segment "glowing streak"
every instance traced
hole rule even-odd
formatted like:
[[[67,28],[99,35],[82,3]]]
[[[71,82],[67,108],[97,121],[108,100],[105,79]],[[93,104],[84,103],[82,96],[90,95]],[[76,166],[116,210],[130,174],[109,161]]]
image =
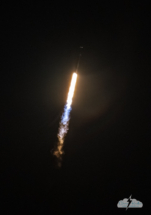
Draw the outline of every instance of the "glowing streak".
[[[75,73],[73,73],[72,79],[69,91],[67,101],[67,108],[69,109],[72,103],[72,99],[74,94],[75,84],[76,84],[77,74]]]
[[[60,124],[59,129],[58,138],[59,142],[57,143],[57,147],[55,151],[53,153],[58,159],[58,165],[61,166],[61,161],[63,152],[62,147],[63,149],[63,144],[65,136],[68,130],[69,121],[70,117],[69,118],[71,109],[73,95],[74,95],[75,86],[77,78],[77,74],[75,73],[73,73],[71,82],[67,98],[66,104],[64,108],[64,111],[62,115]]]

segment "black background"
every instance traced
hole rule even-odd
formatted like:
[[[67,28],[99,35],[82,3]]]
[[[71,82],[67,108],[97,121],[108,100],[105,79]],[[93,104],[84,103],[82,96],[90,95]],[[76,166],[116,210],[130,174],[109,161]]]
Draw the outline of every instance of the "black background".
[[[149,104],[150,42],[150,12],[148,6],[139,2],[132,4],[130,0],[119,3],[103,1],[98,4],[77,2],[35,3],[27,3],[23,1],[19,4],[2,5],[1,32],[2,37],[1,42],[2,48],[1,63],[1,129],[2,139],[0,147],[1,161],[1,208],[2,214],[14,213],[19,214],[104,214],[125,213],[124,209],[117,209],[118,201],[129,197],[132,193],[132,198],[139,200],[144,204],[143,209],[128,209],[127,213],[149,211],[150,161]],[[65,140],[62,168],[56,168],[55,160],[50,152],[57,141],[57,134],[61,115],[65,103],[72,74],[75,70],[80,50],[79,46],[83,46],[82,54],[75,93],[73,100],[69,130]]]

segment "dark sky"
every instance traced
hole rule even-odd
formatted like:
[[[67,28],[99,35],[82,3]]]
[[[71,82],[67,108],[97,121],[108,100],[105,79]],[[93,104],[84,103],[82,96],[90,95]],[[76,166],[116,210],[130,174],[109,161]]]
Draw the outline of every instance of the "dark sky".
[[[103,1],[98,4],[89,3],[85,4],[74,2],[38,3],[34,4],[23,2],[19,4],[2,5],[1,32],[2,36],[1,43],[2,47],[1,82],[1,132],[2,136],[0,145],[1,199],[1,208],[2,214],[51,214],[117,214],[125,211],[117,208],[118,201],[129,197],[132,193],[132,197],[143,202],[144,206],[141,210],[151,210],[148,197],[150,182],[150,144],[149,119],[150,115],[149,106],[149,75],[151,66],[149,61],[150,43],[150,12],[147,5],[139,3],[133,4],[129,1],[123,1],[117,4]],[[79,53],[80,45],[84,47],[79,69],[77,83],[72,108],[69,130],[64,143],[64,154],[62,166],[59,170],[55,165],[55,161],[50,152],[57,141],[57,134],[61,115],[65,103],[72,74],[75,70]]]

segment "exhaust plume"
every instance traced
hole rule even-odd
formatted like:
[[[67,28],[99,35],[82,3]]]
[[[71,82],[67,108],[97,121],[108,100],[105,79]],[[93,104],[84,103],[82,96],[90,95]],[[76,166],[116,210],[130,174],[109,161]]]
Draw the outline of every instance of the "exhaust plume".
[[[57,158],[58,162],[58,165],[60,168],[61,164],[63,151],[63,145],[65,137],[69,128],[67,127],[69,126],[70,114],[72,102],[72,100],[74,93],[77,77],[77,73],[73,73],[71,82],[67,98],[66,105],[64,107],[64,112],[63,112],[59,126],[59,129],[57,137],[58,137],[58,142],[56,146],[56,148],[53,153]]]

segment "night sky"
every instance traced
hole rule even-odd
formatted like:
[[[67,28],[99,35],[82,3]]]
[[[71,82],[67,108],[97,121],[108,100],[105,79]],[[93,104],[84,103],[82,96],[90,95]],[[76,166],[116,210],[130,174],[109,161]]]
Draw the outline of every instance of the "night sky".
[[[1,126],[0,159],[1,214],[76,214],[116,214],[125,213],[125,209],[117,209],[118,201],[131,196],[143,203],[143,209],[127,209],[129,213],[149,211],[150,207],[149,189],[150,185],[150,153],[151,149],[150,144],[149,119],[150,115],[149,106],[149,77],[151,66],[149,61],[150,43],[150,12],[147,5],[139,3],[133,4],[129,1],[123,1],[117,4],[103,1],[98,4],[77,2],[38,3],[34,4],[23,1],[20,5],[14,3],[2,6],[3,14],[1,20],[1,75]],[[68,134],[65,139],[63,160],[61,169],[56,167],[56,162],[51,152],[57,141],[57,135],[61,116],[66,100],[72,74],[75,71],[80,50],[79,46],[83,46],[82,54],[72,108]]]

